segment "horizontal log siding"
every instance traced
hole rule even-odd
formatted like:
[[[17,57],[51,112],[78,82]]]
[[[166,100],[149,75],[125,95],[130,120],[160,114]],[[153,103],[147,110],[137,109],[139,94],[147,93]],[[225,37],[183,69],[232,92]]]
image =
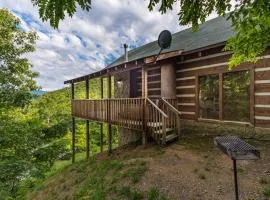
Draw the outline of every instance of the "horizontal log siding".
[[[160,66],[156,66],[154,67],[150,67],[146,70],[148,70],[147,76],[148,74],[147,80],[148,78],[147,82],[148,92],[148,96],[150,99],[153,98],[160,98],[161,96],[161,70]]]
[[[176,87],[177,101],[178,109],[183,113],[182,117],[183,119],[196,120],[196,77],[197,75],[200,76],[211,74],[215,74],[227,72],[227,64],[231,55],[225,54],[220,56],[212,58],[200,60],[190,61],[185,58],[189,57],[184,57],[185,59],[181,61],[180,60],[176,62]],[[265,127],[270,128],[270,61],[269,50],[267,50],[263,57],[262,57],[255,63],[245,63],[238,67],[233,70],[234,71],[249,70],[253,68],[255,69],[254,79],[254,110],[255,126],[261,127]],[[195,57],[189,58],[194,59]]]
[[[182,118],[185,119],[191,120],[195,120],[195,116],[196,106],[195,101],[196,103],[195,94],[195,83],[196,71],[180,72],[178,71],[183,69],[187,69],[186,65],[189,65],[187,64],[180,64],[176,69],[176,90],[177,102],[178,110],[182,112]]]
[[[256,126],[270,128],[270,58],[266,58],[266,59],[259,60],[255,65],[255,109],[255,124]]]
[[[137,93],[136,91],[137,97],[142,97],[142,76],[141,78],[142,74],[142,70],[141,69],[137,69],[136,72],[137,73],[134,73],[136,77],[137,83],[136,81],[137,87]]]

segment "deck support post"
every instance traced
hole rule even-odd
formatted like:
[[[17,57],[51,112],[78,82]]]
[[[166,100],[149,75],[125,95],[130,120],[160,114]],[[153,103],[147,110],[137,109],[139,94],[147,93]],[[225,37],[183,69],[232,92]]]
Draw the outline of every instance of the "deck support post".
[[[148,95],[148,93],[147,88],[148,90],[147,83],[147,75],[148,71],[144,68],[146,67],[142,67],[142,97],[144,98],[143,113],[143,126],[142,141],[142,145],[145,146],[146,146],[147,142],[147,116],[146,116],[147,114],[146,109],[147,101],[146,99]]]
[[[107,113],[108,129],[108,154],[111,154],[112,152],[112,133],[111,116],[111,107],[110,103],[111,95],[111,74],[110,76],[109,74],[107,83],[108,85],[107,91],[108,93],[108,98],[107,107],[108,105]]]
[[[75,117],[72,116],[72,163],[76,162],[75,161],[75,125],[76,127],[75,121]],[[75,96],[74,89],[74,83],[72,83],[71,86],[71,107],[72,105],[72,100],[73,100]]]
[[[224,94],[223,83],[224,79],[223,81],[223,75],[221,72],[219,75],[219,120],[223,120],[223,110],[224,108],[223,101],[224,97],[223,99]]]
[[[90,155],[90,137],[89,124],[89,120],[86,120],[86,158],[89,159]],[[85,85],[86,83],[85,87],[86,91],[85,89],[86,94],[85,92],[85,98],[88,99],[89,99],[89,80],[88,77],[85,81]]]
[[[103,152],[103,124],[101,121],[100,126],[100,152]],[[103,79],[101,76],[100,81],[100,85],[101,93],[100,96],[101,94],[101,99],[103,99]]]

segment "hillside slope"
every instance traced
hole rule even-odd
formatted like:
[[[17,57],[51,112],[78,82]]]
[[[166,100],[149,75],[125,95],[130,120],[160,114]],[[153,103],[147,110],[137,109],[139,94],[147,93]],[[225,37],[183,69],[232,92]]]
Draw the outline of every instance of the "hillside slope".
[[[109,156],[105,153],[96,155],[89,161],[81,161],[65,168],[39,186],[35,191],[28,195],[28,199],[44,200],[53,199],[89,199],[93,200],[116,199],[138,200],[142,199],[153,200],[169,199],[182,200],[198,200],[196,199],[227,200],[233,198],[232,172],[232,165],[231,160],[224,155],[214,146],[212,136],[207,136],[192,135],[182,138],[180,141],[165,148],[159,148],[151,143],[146,148],[131,146],[124,148],[115,150],[113,154]],[[270,155],[269,142],[249,141],[261,149],[262,155],[262,159],[256,162],[250,161],[245,161],[239,162],[239,179],[241,199],[267,199],[270,194],[270,184],[269,169]]]
[[[52,134],[56,134],[56,132],[59,132],[60,138],[64,136],[67,142],[68,148],[70,150],[71,132],[71,91],[70,87],[66,87],[55,91],[49,92],[41,96],[37,99],[33,101],[32,110],[36,109],[40,118],[46,125]],[[85,150],[85,121],[78,118],[76,120],[76,148],[78,152]],[[90,124],[91,135],[94,137],[91,137],[91,151],[96,153],[99,149],[100,138],[99,128],[99,124],[92,122]],[[90,83],[90,88],[89,97],[93,99],[97,99],[101,97],[100,88],[100,79],[91,79],[89,83]],[[82,82],[75,85],[75,99],[85,99],[85,84],[86,83]],[[106,78],[103,82],[104,88],[104,98],[106,98],[106,90],[107,92],[106,83]],[[104,126],[104,133],[106,133],[106,126]],[[106,145],[106,136],[104,139]]]

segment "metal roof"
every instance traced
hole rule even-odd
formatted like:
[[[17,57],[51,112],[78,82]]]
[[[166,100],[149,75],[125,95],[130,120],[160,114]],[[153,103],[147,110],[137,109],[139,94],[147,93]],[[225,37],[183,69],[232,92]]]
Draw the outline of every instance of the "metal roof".
[[[171,52],[172,51],[183,50],[183,52],[191,51],[197,49],[227,41],[228,38],[234,34],[231,27],[231,21],[226,19],[225,17],[218,17],[208,21],[199,26],[198,32],[193,32],[191,28],[178,32],[172,35],[172,43],[170,48],[163,51],[163,53]],[[142,46],[129,51],[128,52],[128,61],[134,61],[139,59],[157,55],[160,49],[158,45],[157,41],[155,41]],[[125,59],[124,55],[105,68],[113,67],[125,63]]]
[[[193,33],[192,28],[185,29],[172,35],[172,40],[171,47],[163,51],[162,53],[166,53],[181,50],[183,53],[224,42],[226,42],[230,36],[234,35],[231,25],[231,21],[226,19],[226,17],[217,17],[204,23],[200,25],[198,31],[194,32]],[[157,55],[160,49],[156,40],[153,42],[149,43],[137,48],[128,51],[128,62],[134,61],[152,56]],[[80,77],[65,81],[64,83],[80,82],[86,79],[100,76],[105,74],[108,69],[121,65],[125,63],[125,56],[123,55],[117,59],[112,63],[103,69],[97,72],[94,72],[90,74]]]

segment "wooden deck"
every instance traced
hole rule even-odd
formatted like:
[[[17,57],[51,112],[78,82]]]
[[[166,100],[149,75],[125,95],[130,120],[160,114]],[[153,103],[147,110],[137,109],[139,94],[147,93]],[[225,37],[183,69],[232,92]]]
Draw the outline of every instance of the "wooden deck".
[[[92,121],[108,123],[114,125],[129,129],[145,132],[150,136],[159,144],[165,144],[170,140],[177,138],[180,134],[180,112],[175,108],[176,104],[176,100],[172,99],[158,99],[154,102],[148,98],[119,98],[115,99],[108,99],[92,100],[88,99],[82,100],[72,100],[72,114],[74,117],[78,117]]]

